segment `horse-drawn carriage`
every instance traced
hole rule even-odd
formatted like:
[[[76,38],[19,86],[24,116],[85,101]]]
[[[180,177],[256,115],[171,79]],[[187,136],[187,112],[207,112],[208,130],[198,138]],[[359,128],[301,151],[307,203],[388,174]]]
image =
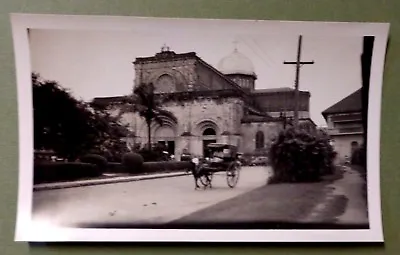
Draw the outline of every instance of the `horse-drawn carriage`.
[[[204,187],[204,188],[209,187],[211,188],[211,183],[214,175],[218,173],[225,173],[226,177],[227,183],[230,188],[234,188],[238,182],[241,165],[239,158],[240,153],[238,153],[236,146],[222,143],[210,143],[207,147],[211,156],[203,159],[193,158],[192,161],[195,165],[193,171],[193,175],[195,179],[196,188],[199,188],[198,179],[200,182]]]

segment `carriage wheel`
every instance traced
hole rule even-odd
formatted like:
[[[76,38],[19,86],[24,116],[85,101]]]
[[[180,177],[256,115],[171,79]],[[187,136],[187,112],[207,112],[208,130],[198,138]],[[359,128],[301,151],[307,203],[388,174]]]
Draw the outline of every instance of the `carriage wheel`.
[[[228,168],[226,172],[227,176],[227,183],[230,188],[234,188],[237,184],[239,179],[240,166],[235,162],[233,162]]]

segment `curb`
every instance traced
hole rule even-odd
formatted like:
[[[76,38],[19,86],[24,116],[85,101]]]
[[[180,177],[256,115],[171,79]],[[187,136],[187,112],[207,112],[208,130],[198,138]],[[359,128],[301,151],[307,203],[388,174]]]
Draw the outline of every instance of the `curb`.
[[[178,172],[176,173],[170,173],[154,175],[130,176],[132,177],[113,177],[105,179],[95,180],[77,181],[67,182],[55,183],[43,184],[33,185],[33,191],[38,191],[58,189],[69,188],[89,186],[118,183],[128,182],[157,179],[189,175],[192,173],[182,172]]]

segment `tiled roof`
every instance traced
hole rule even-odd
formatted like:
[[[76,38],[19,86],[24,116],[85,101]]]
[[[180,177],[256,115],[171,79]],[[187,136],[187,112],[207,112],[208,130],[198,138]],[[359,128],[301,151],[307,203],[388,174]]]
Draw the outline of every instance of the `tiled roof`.
[[[265,93],[282,92],[287,92],[294,91],[294,89],[287,87],[279,87],[281,88],[277,88],[261,89],[256,89],[251,93]]]
[[[259,89],[256,89],[250,93],[257,98],[264,98],[262,99],[263,101],[266,96],[274,96],[278,94],[289,95],[293,94],[295,91],[296,90],[288,87],[282,87],[280,88]],[[310,96],[310,92],[309,91],[299,90],[299,94],[302,95]]]
[[[358,90],[354,92],[335,104],[323,111],[322,114],[324,117],[329,114],[337,113],[341,113],[354,112],[362,111],[362,91],[363,90],[359,89]]]

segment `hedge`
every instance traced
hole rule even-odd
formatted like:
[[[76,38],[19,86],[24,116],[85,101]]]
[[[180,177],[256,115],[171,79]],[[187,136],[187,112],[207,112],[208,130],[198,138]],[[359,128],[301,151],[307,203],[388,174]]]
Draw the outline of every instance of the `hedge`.
[[[104,172],[111,173],[129,173],[129,169],[126,167],[121,163],[113,162],[109,162],[108,165],[107,170]]]
[[[83,156],[78,160],[83,163],[88,163],[97,165],[101,170],[105,170],[107,166],[108,162],[106,158],[100,155],[96,154],[88,154]]]
[[[72,181],[80,179],[97,177],[101,176],[103,172],[116,173],[134,173],[138,174],[143,173],[148,173],[169,172],[191,170],[195,165],[189,161],[161,161],[159,162],[144,162],[141,168],[130,169],[121,163],[108,163],[106,170],[104,170],[94,164],[78,162],[49,162],[35,163],[34,168],[34,184],[64,181]]]
[[[149,173],[177,171],[191,170],[194,166],[192,162],[188,161],[161,161],[157,162],[144,162],[141,168],[139,169],[130,169],[122,164],[120,163],[109,163],[108,166],[109,166],[107,172],[114,173]]]
[[[49,182],[64,181],[70,181],[90,177],[96,177],[101,176],[102,172],[100,168],[94,164],[77,162],[43,162],[39,163],[34,163],[34,184]]]
[[[177,171],[187,170],[191,169],[195,166],[192,162],[188,161],[162,161],[158,162],[144,162],[142,168],[142,172],[149,173],[156,172]]]

